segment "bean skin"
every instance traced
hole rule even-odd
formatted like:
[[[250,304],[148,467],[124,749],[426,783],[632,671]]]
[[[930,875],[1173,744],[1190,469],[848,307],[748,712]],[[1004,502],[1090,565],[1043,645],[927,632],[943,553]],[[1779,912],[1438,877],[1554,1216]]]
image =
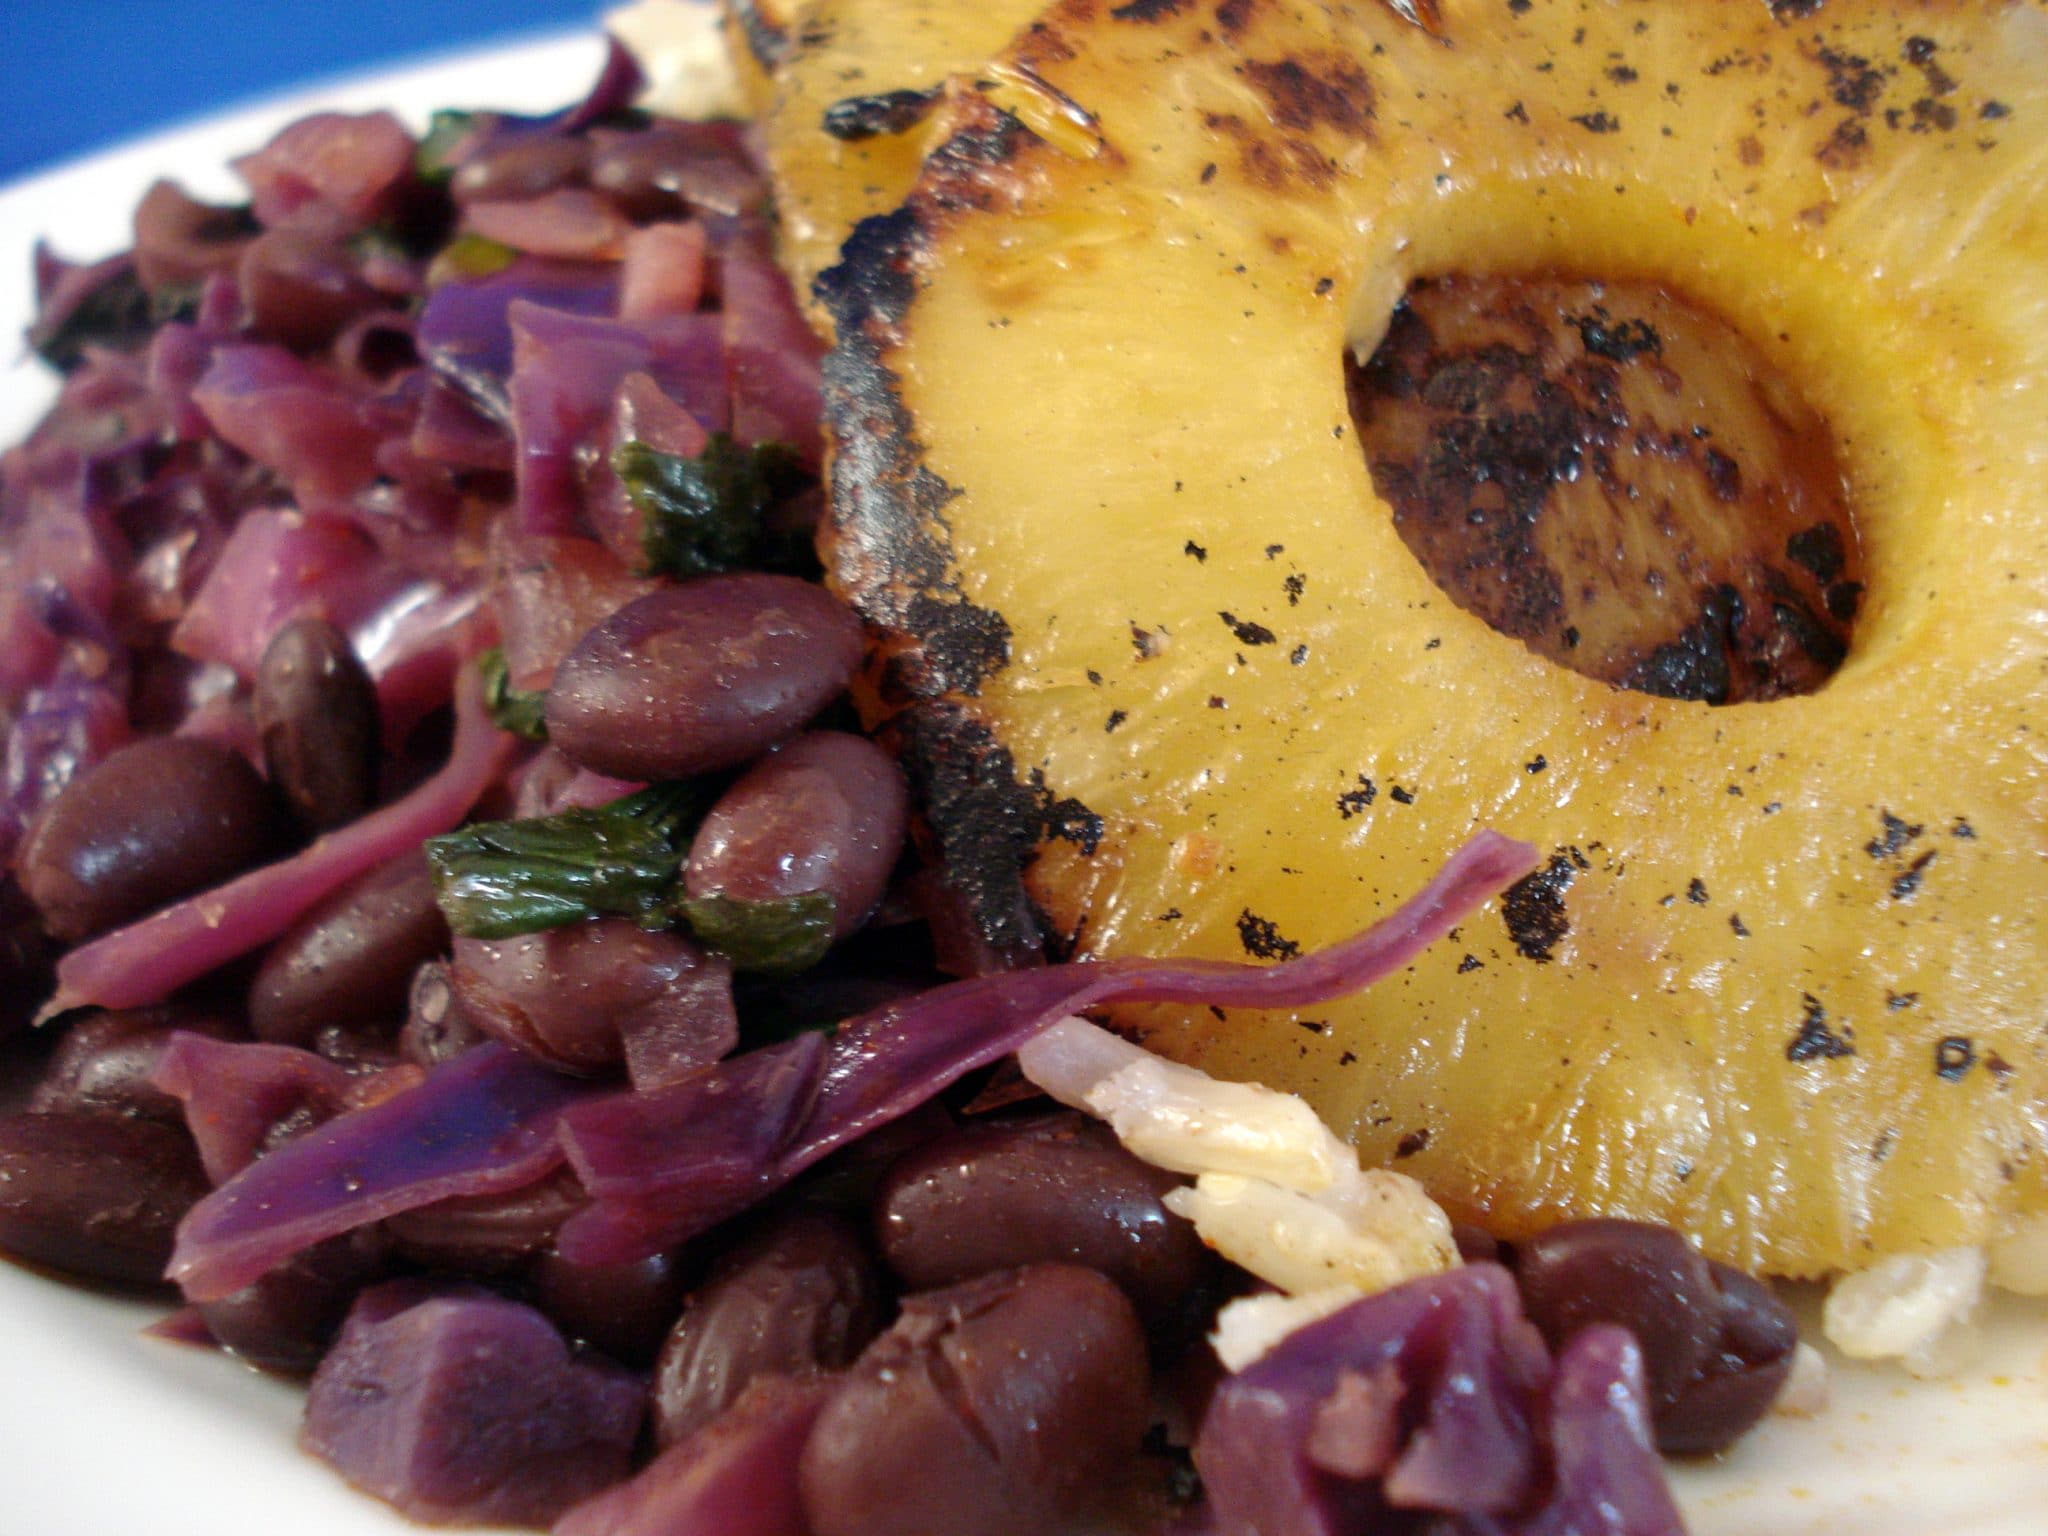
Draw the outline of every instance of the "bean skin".
[[[1590,1323],[1613,1323],[1630,1329],[1642,1347],[1653,1422],[1660,1448],[1671,1454],[1720,1450],[1751,1426],[1768,1408],[1788,1372],[1798,1335],[1789,1313],[1762,1285],[1732,1269],[1706,1260],[1677,1231],[1660,1225],[1611,1218],[1565,1222],[1516,1247],[1514,1268],[1526,1312],[1554,1350]]]
[[[887,752],[864,738],[832,730],[803,735],[755,764],[715,804],[694,836],[684,884],[690,897],[721,895],[744,901],[766,901],[822,890],[834,899],[834,941],[858,929],[882,898],[902,847],[909,801],[902,775]]]
[[[28,1108],[38,1112],[70,1111],[109,1114],[159,1121],[182,1129],[185,1122],[182,1101],[155,1086],[151,1077],[173,1033],[182,1030],[217,1039],[231,1039],[236,1032],[228,1018],[175,1005],[154,1008],[89,1014],[69,1025],[44,1070]]]
[[[254,679],[252,705],[269,776],[298,820],[315,834],[348,824],[369,809],[376,795],[382,725],[374,685],[345,634],[324,619],[308,616],[284,625],[267,646]]]
[[[799,1486],[815,1536],[1035,1536],[1067,1527],[1135,1454],[1149,1414],[1149,1386],[1143,1337],[1128,1301],[1113,1283],[1092,1271],[1068,1265],[1044,1265],[989,1276],[906,1300],[899,1321],[864,1353],[823,1409],[802,1457]]]
[[[386,1218],[385,1229],[400,1254],[431,1269],[469,1276],[488,1277],[512,1274],[552,1247],[559,1226],[588,1202],[574,1176],[564,1172],[522,1188],[497,1194],[451,1197]]]
[[[374,1226],[332,1238],[291,1257],[243,1289],[196,1307],[217,1344],[259,1368],[291,1375],[310,1375],[338,1330],[357,1291],[383,1274],[386,1244]]]
[[[636,1045],[659,1062],[667,1081],[718,1059],[737,1041],[737,1020],[730,1006],[729,970],[679,934],[645,931],[628,918],[605,918],[499,941],[457,939],[449,976],[466,1014],[482,1030],[571,1073],[600,1074],[631,1058]]]
[[[118,750],[67,787],[35,820],[19,854],[17,868],[24,888],[54,936],[71,943],[123,925],[189,895],[214,887],[281,852],[282,823],[272,791],[241,757],[216,743],[190,738],[156,736]]]
[[[536,1258],[528,1276],[537,1303],[570,1338],[594,1346],[620,1362],[637,1367],[651,1363],[677,1317],[683,1301],[683,1274],[675,1256],[665,1253],[630,1262],[589,1266],[570,1265],[551,1249]]]
[[[877,1239],[886,1262],[910,1290],[945,1286],[994,1270],[1060,1260],[1099,1270],[1120,1284],[1149,1325],[1177,1315],[1181,1298],[1201,1285],[1209,1269],[1207,1251],[1189,1223],[1165,1210],[1160,1196],[1185,1181],[1124,1151],[1107,1128],[1077,1113],[1063,1112],[1022,1121],[970,1123],[909,1153],[893,1166],[877,1194],[874,1211]]]
[[[657,590],[626,605],[586,634],[559,665],[546,699],[546,717],[551,743],[578,765],[613,777],[638,781],[679,778],[737,766],[794,734],[847,684],[862,654],[860,621],[823,589],[793,578],[757,573],[712,576]]]
[[[435,900],[432,876],[422,850],[415,850],[351,882],[308,913],[267,951],[249,990],[248,1011],[252,1033],[266,1041],[312,1047],[324,1031],[336,1028],[389,1040],[405,1018],[414,970],[448,948],[448,929]]]
[[[703,1286],[690,1296],[660,1352],[652,1388],[654,1433],[663,1447],[674,1444],[713,1419],[759,1375],[810,1377],[846,1367],[872,1338],[880,1325],[881,1289],[877,1269],[850,1222],[821,1210],[799,1208],[779,1214],[723,1257]]]
[[[210,1189],[193,1143],[181,1128],[109,1114],[65,1112],[15,1114],[0,1119],[0,1250],[82,1279],[127,1287],[154,1287],[160,1285],[178,1221]]]

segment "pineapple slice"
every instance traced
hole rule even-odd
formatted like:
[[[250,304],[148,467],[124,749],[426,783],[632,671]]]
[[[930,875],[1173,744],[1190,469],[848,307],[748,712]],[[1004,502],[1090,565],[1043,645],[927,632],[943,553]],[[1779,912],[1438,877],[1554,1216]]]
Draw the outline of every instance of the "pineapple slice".
[[[1742,1268],[1807,1276],[1987,1241],[2048,1202],[2048,427],[2048,18],[2039,6],[1448,0],[1437,4],[1067,0],[999,60],[1029,109],[956,95],[910,202],[859,229],[821,285],[842,338],[826,369],[836,459],[829,555],[837,584],[885,632],[867,707],[893,719],[954,878],[998,945],[1029,946],[1035,921],[1075,952],[1276,956],[1338,939],[1485,824],[1554,849],[1549,866],[1391,985],[1300,1017],[1129,1010],[1120,1019],[1170,1056],[1302,1093],[1372,1161],[1411,1172],[1452,1209],[1512,1235],[1592,1211],[1670,1221]],[[1626,690],[1558,664],[1445,594],[1406,544],[1357,444],[1346,376],[1378,348],[1411,282],[1458,275],[1633,282],[1721,317],[1827,427],[1860,543],[1864,594],[1840,668],[1805,692],[1723,706]]]
[[[781,229],[780,256],[799,293],[807,295],[818,272],[837,259],[844,238],[861,218],[895,209],[909,191],[931,140],[932,107],[954,77],[970,77],[1041,10],[1046,0],[812,0],[790,31],[790,44],[774,66],[772,85],[760,110],[762,145],[774,178]],[[744,11],[749,0],[728,0],[729,15]],[[1000,80],[981,84],[1000,93]]]
[[[791,52],[800,0],[723,0],[719,17],[739,90],[750,114],[759,115],[772,100],[775,76]]]

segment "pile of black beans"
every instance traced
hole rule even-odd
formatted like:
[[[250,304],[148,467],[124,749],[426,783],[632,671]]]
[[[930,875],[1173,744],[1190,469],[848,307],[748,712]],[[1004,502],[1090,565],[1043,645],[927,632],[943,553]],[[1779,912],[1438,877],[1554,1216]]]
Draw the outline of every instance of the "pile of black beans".
[[[1178,1180],[1131,1157],[1102,1125],[1031,1098],[999,1075],[975,1081],[831,1160],[786,1196],[708,1238],[634,1264],[576,1268],[554,1252],[554,1236],[584,1198],[567,1172],[508,1195],[447,1200],[322,1244],[199,1314],[219,1344],[276,1371],[310,1372],[361,1287],[398,1274],[444,1275],[487,1284],[539,1307],[573,1340],[647,1373],[652,1448],[669,1447],[711,1421],[759,1376],[844,1373],[803,1459],[804,1498],[825,1536],[1026,1536],[1068,1521],[1110,1488],[1187,1491],[1184,1460],[1138,1454],[1162,1407],[1183,1443],[1216,1367],[1201,1338],[1219,1303],[1252,1283],[1217,1260],[1160,1199]],[[72,1276],[131,1288],[157,1283],[179,1218],[209,1187],[177,1101],[150,1082],[172,1031],[303,1047],[364,1081],[404,1066],[429,1067],[496,1037],[579,1074],[620,1071],[620,1023],[716,966],[689,938],[601,918],[515,957],[474,963],[451,944],[425,859],[415,852],[366,875],[315,910],[260,957],[159,1008],[73,1016],[34,1062],[24,1108],[0,1118],[0,1249]],[[544,701],[549,758],[525,771],[566,781],[578,770],[634,782],[721,774],[724,786],[693,836],[686,890],[754,901],[829,890],[839,947],[812,975],[723,985],[742,1029],[815,1025],[940,978],[927,931],[907,902],[906,788],[892,759],[862,735],[825,727],[863,654],[860,626],[825,590],[792,577],[741,572],[662,587],[597,623],[563,659]],[[252,700],[266,772],[225,747],[175,737],[138,741],[80,777],[37,818],[18,858],[18,880],[50,938],[73,944],[212,886],[356,817],[392,788],[370,682],[339,632],[310,618],[284,628],[265,655]],[[1669,1229],[1591,1220],[1563,1225],[1509,1252],[1530,1314],[1554,1345],[1594,1320],[1626,1323],[1644,1345],[1660,1443],[1673,1452],[1714,1451],[1756,1421],[1786,1377],[1796,1339],[1785,1310],[1755,1281],[1702,1258]],[[267,1143],[287,1141],[345,1106],[314,1092],[280,1099]]]

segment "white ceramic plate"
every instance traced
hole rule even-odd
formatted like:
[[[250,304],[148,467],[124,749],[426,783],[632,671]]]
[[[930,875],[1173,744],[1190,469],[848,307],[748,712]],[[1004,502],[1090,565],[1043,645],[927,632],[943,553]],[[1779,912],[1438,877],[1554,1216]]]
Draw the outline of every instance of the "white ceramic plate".
[[[65,1288],[0,1265],[0,1536],[391,1536],[414,1529],[295,1450],[298,1392],[217,1356],[140,1336],[150,1310]],[[1694,1536],[2039,1536],[2048,1531],[2048,1303],[1995,1307],[1975,1367],[1951,1382],[1931,1385],[1834,1360],[1832,1407],[1817,1420],[1773,1420],[1720,1464],[1675,1474]],[[482,53],[309,90],[122,148],[0,190],[0,378],[0,441],[19,437],[53,392],[48,376],[12,344],[29,318],[29,248],[40,233],[69,256],[101,255],[125,245],[129,213],[151,179],[171,174],[202,195],[233,195],[224,162],[310,109],[393,107],[418,124],[436,105],[553,108],[592,75],[601,53],[596,38],[579,37]]]

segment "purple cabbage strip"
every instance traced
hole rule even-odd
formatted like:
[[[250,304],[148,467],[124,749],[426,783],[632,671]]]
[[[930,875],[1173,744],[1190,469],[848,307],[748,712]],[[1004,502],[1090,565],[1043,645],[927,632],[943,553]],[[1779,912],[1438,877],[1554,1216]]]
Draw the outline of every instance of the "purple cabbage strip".
[[[369,485],[375,477],[374,455],[382,435],[360,392],[332,373],[314,367],[283,347],[259,344],[219,346],[190,397],[221,438],[285,479],[302,507],[342,501]]]
[[[150,1076],[153,1084],[182,1103],[186,1125],[197,1144],[206,1174],[218,1186],[264,1156],[267,1141],[283,1122],[316,1126],[348,1107],[356,1081],[343,1068],[313,1052],[287,1045],[225,1042],[183,1030],[174,1032]]]
[[[1443,1517],[1429,1528],[1481,1536],[1684,1536],[1650,1440],[1640,1352],[1626,1332],[1602,1326],[1577,1335],[1554,1364],[1521,1310],[1513,1278],[1496,1264],[1476,1264],[1370,1296],[1295,1332],[1216,1389],[1193,1450],[1208,1498],[1207,1519],[1216,1536],[1391,1536],[1414,1529],[1419,1515]]]
[[[301,1443],[353,1483],[415,1518],[438,1523],[541,1524],[627,1474],[644,1409],[645,1390],[636,1376],[595,1356],[573,1356],[552,1324],[535,1309],[478,1289],[400,1280],[363,1291],[310,1384]]]
[[[472,673],[463,675],[455,689],[457,727],[451,756],[439,772],[405,797],[319,839],[301,852],[73,949],[58,965],[58,992],[44,1010],[45,1017],[86,1005],[127,1009],[160,1002],[182,986],[278,937],[311,907],[350,880],[456,825],[502,772],[521,743],[491,724]]]
[[[1266,969],[1225,962],[1130,959],[992,976],[942,987],[849,1021],[830,1042],[815,1033],[729,1060],[671,1087],[648,1093],[622,1092],[564,1078],[500,1046],[480,1047],[432,1073],[421,1087],[331,1122],[270,1154],[197,1206],[181,1228],[170,1274],[197,1300],[232,1292],[310,1244],[439,1198],[519,1189],[570,1158],[596,1203],[566,1223],[558,1247],[571,1263],[604,1263],[658,1252],[759,1200],[832,1151],[924,1102],[968,1071],[995,1060],[1072,1010],[1113,999],[1292,1008],[1358,989],[1399,967],[1536,860],[1532,847],[1485,832],[1460,851],[1416,897],[1367,932],[1332,948]]]
[[[511,412],[508,384],[513,364],[513,342],[509,310],[514,300],[525,300],[548,310],[594,316],[610,315],[618,298],[619,270],[615,264],[568,262],[522,257],[503,270],[483,277],[454,279],[437,284],[425,302],[415,333],[416,343],[432,371],[493,423],[509,424]]]
[[[801,1041],[759,1052],[655,1093],[617,1096],[582,1106],[562,1121],[569,1157],[596,1202],[565,1224],[558,1245],[570,1263],[612,1263],[645,1257],[692,1236],[781,1187],[834,1150],[919,1105],[966,1073],[1009,1054],[1058,1018],[1104,1003],[1145,1001],[1256,1008],[1295,1008],[1361,989],[1401,967],[1488,897],[1535,866],[1534,849],[1495,833],[1482,832],[1451,858],[1420,893],[1361,935],[1271,969],[1217,961],[1129,958],[986,976],[945,986],[847,1022],[833,1037],[818,1066],[813,1098],[792,1081],[808,1068]],[[757,1098],[758,1136],[776,1130],[782,1146],[759,1160],[751,1187],[735,1187],[729,1162],[715,1157],[710,1117],[745,1119],[728,1097]],[[764,1054],[777,1060],[773,1071],[755,1061]],[[727,1086],[742,1070],[747,1084]]]
[[[554,1073],[520,1052],[484,1043],[432,1072],[420,1086],[329,1122],[260,1159],[195,1206],[182,1223],[167,1275],[196,1302],[234,1293],[301,1249],[374,1221],[451,1196],[504,1192],[533,1183],[562,1163],[556,1123],[564,1109],[606,1089]]]
[[[831,1388],[824,1382],[766,1376],[755,1379],[732,1405],[703,1428],[666,1450],[633,1479],[605,1490],[569,1511],[554,1525],[552,1536],[810,1536],[799,1493],[798,1465],[812,1428]]]
[[[515,299],[510,309],[515,361],[509,390],[517,452],[517,526],[521,532],[559,535],[580,532],[583,500],[582,476],[588,448],[608,426],[619,385],[629,374],[648,373],[711,431],[724,431],[730,416],[724,389],[723,315],[660,316],[632,322],[574,315]]]

